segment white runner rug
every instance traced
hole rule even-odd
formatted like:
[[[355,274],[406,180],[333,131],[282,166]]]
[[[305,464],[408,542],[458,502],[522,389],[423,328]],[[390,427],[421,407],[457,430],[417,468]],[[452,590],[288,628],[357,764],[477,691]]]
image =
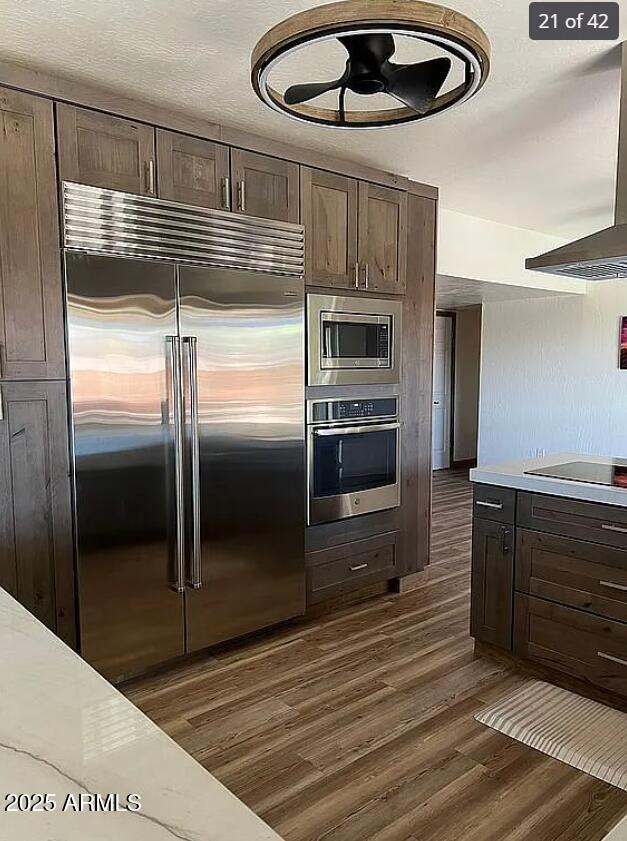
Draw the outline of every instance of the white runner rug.
[[[542,681],[533,681],[474,716],[479,722],[612,785],[627,791],[627,714]]]

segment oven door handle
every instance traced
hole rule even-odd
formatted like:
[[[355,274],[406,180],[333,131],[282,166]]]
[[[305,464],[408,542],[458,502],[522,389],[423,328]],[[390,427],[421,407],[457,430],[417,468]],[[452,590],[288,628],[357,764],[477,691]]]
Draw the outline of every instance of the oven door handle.
[[[312,434],[317,437],[327,437],[348,434],[359,434],[369,432],[379,432],[396,430],[400,429],[400,421],[394,423],[378,424],[374,423],[360,426],[338,426],[330,428],[314,429]]]

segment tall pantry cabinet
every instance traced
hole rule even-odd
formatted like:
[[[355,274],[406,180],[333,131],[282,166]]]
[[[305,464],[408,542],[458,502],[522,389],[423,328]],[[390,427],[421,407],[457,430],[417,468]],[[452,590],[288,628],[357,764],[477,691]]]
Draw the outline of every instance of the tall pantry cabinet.
[[[33,614],[75,648],[76,634],[65,368],[62,288],[54,144],[53,104],[43,98],[0,88],[0,585],[27,606]]]

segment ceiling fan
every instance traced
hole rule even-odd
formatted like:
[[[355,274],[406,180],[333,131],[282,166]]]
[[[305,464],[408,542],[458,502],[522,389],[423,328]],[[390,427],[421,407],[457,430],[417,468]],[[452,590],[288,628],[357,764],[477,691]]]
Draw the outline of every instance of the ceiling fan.
[[[330,82],[299,84],[293,85],[285,91],[284,98],[287,105],[296,105],[308,101],[333,90],[339,90],[339,109],[341,117],[345,115],[344,101],[347,89],[361,96],[382,93],[390,95],[421,116],[429,111],[449,74],[452,62],[448,57],[441,57],[413,64],[395,64],[390,61],[396,50],[394,36],[385,33],[339,36],[339,41],[349,53],[344,72],[340,78]]]
[[[467,100],[481,89],[490,73],[490,41],[481,27],[464,14],[438,4],[420,0],[337,0],[296,14],[282,21],[265,33],[254,48],[251,58],[251,82],[256,94],[271,108],[298,120],[342,129],[379,127],[402,124],[431,117]],[[344,71],[334,81],[291,84],[283,93],[272,85],[272,75],[279,64],[289,56],[328,39],[337,39],[347,52]],[[391,61],[396,51],[395,36],[408,36],[425,42],[442,50],[443,56],[412,64],[402,64]],[[363,96],[365,100],[372,94],[387,94],[394,103],[393,107],[380,108],[362,109],[346,109],[345,104],[347,91]],[[339,106],[333,109],[311,101],[330,91],[339,91]],[[452,58],[463,67],[463,80],[455,85],[444,87],[452,68]]]

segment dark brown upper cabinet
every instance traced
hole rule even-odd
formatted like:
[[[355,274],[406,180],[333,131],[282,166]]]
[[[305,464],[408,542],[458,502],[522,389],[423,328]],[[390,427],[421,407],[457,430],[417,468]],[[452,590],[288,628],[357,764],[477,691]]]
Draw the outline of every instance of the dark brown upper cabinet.
[[[4,382],[0,387],[0,584],[38,618],[72,647],[76,647],[72,529],[66,397],[65,382]]]
[[[41,98],[0,88],[0,307],[0,379],[52,379],[65,377],[62,288],[60,263],[52,104]]]
[[[57,104],[57,115],[60,179],[77,182],[110,189],[145,195],[156,195],[156,180],[154,131],[152,127],[124,119],[63,104]]]
[[[360,181],[359,190],[359,262],[364,266],[364,276],[363,285],[369,291],[384,293],[403,294],[406,289],[407,237],[407,192],[383,187]]]
[[[306,280],[307,284],[339,288],[358,288],[360,280],[357,261],[358,241],[358,182],[350,178],[320,170],[303,167],[301,171],[301,218],[306,230]]]
[[[234,212],[286,222],[299,223],[299,168],[298,164],[259,154],[238,149],[231,149],[232,208]]]
[[[506,649],[512,649],[513,580],[514,572],[514,526],[486,519],[475,518],[473,522],[472,553],[472,566],[471,635],[476,639]]]
[[[407,193],[310,168],[302,168],[301,185],[302,219],[306,229],[306,282],[311,285],[359,290],[376,293],[404,294],[406,290],[407,238]]]
[[[161,198],[214,209],[230,210],[229,161],[229,151],[228,147],[208,141],[163,130],[157,130],[158,190]]]

